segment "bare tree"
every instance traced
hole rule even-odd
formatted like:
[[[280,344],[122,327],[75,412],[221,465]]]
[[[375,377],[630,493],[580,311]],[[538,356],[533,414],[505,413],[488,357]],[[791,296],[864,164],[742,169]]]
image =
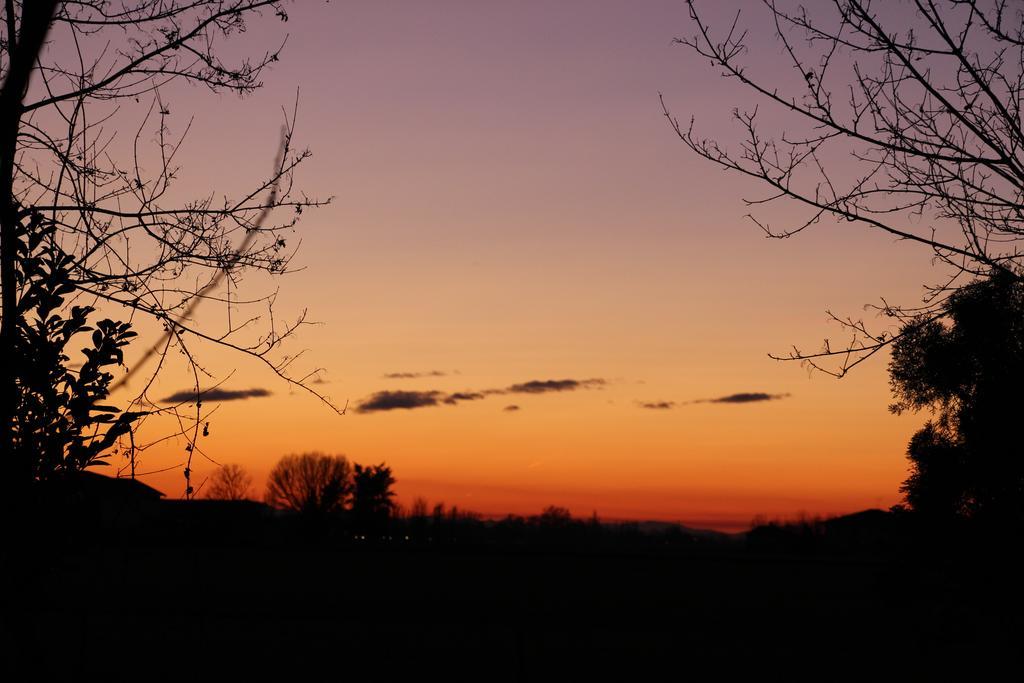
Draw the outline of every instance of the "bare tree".
[[[268,477],[265,500],[271,506],[317,516],[344,510],[352,487],[352,468],[344,455],[330,455],[314,452],[283,457],[273,468]]]
[[[253,478],[241,465],[229,463],[222,466],[213,473],[205,486],[206,490],[206,497],[210,499],[238,501],[239,500],[247,500],[251,498]]]
[[[870,0],[834,0],[807,5],[781,0],[744,3],[724,29],[712,27],[707,4],[686,0],[695,33],[677,40],[783,113],[773,129],[755,105],[732,111],[741,135],[735,147],[697,134],[693,120],[682,125],[662,100],[665,114],[683,143],[699,155],[730,171],[759,180],[768,194],[746,201],[758,210],[776,202],[791,202],[806,209],[804,220],[783,228],[772,227],[765,219],[750,215],[769,237],[787,238],[826,220],[848,222],[924,248],[943,269],[918,306],[904,307],[883,301],[873,308],[896,323],[888,330],[872,331],[863,320],[831,315],[853,334],[848,344],[808,353],[797,348],[782,358],[799,360],[839,377],[910,329],[904,323],[941,318],[949,295],[974,278],[1002,272],[1020,278],[1024,255],[1024,137],[1020,111],[1024,98],[1024,7],[1004,0],[913,0],[883,3]],[[748,11],[764,13],[756,17],[758,35],[771,31],[791,69],[787,73],[758,68],[747,29]]]
[[[281,344],[306,322],[305,311],[286,323],[272,313],[274,294],[239,296],[243,273],[256,271],[276,275],[287,272],[295,248],[288,241],[303,210],[325,203],[295,190],[294,173],[310,152],[293,147],[295,108],[285,114],[281,139],[266,141],[268,161],[276,156],[273,166],[237,197],[219,197],[214,193],[183,200],[173,187],[181,172],[177,159],[190,123],[172,135],[170,99],[175,83],[203,87],[212,92],[245,95],[260,87],[265,69],[278,60],[280,45],[230,63],[217,54],[221,45],[257,17],[287,19],[283,0],[137,0],[133,2],[42,0],[4,0],[0,48],[0,246],[0,446],[5,454],[32,453],[37,434],[20,429],[16,417],[25,405],[26,384],[17,372],[34,348],[19,336],[33,307],[25,305],[25,268],[43,251],[56,254],[69,277],[57,315],[69,317],[72,306],[88,313],[95,309],[135,322],[146,317],[163,329],[117,381],[102,384],[111,391],[133,377],[135,397],[125,409],[132,419],[121,421],[114,439],[96,441],[110,448],[120,444],[134,471],[137,454],[151,444],[136,441],[137,420],[168,412],[177,418],[177,433],[186,440],[183,467],[186,495],[191,495],[191,461],[206,424],[201,398],[202,385],[217,384],[199,361],[202,344],[218,345],[262,361],[272,374],[329,402],[309,381],[315,374],[292,372],[295,356],[279,355]],[[170,352],[185,359],[196,395],[193,401],[167,407],[148,395],[156,374],[167,366]],[[8,493],[23,490],[32,477],[32,462],[17,461],[1,469]],[[201,324],[193,313],[203,303],[224,307],[227,325]]]

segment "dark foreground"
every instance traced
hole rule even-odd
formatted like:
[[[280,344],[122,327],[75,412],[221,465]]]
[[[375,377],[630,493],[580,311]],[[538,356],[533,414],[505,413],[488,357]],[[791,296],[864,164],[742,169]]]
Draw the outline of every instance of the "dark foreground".
[[[98,680],[472,680],[476,681],[595,680],[726,680],[742,675],[761,680],[928,680],[1017,678],[1023,662],[1020,563],[1003,553],[889,555],[885,557],[843,557],[749,552],[741,546],[666,552],[557,551],[553,549],[337,548],[292,545],[227,547],[174,545],[92,546],[59,552],[25,579],[27,614],[4,619],[4,666],[22,671],[3,679]]]

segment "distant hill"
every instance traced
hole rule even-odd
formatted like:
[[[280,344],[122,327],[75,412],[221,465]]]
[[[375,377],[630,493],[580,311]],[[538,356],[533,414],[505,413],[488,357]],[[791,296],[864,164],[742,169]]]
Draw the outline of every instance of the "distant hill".
[[[742,540],[746,532],[729,533],[708,529],[690,527],[680,523],[650,520],[651,521],[623,522],[619,524],[635,525],[641,533],[656,534],[669,533],[676,530],[684,535],[693,536],[711,540],[730,541]]]

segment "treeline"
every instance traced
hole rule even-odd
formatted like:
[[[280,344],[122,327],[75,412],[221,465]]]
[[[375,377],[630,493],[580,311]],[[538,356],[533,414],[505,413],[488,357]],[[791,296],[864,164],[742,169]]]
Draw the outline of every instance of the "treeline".
[[[400,511],[392,518],[391,539],[422,546],[478,546],[550,548],[587,550],[600,549],[683,549],[730,543],[734,539],[724,534],[693,532],[677,524],[662,524],[651,526],[635,522],[619,522],[603,521],[595,514],[585,518],[573,518],[567,509],[550,505],[537,515],[510,515],[497,519],[486,519],[477,514],[439,503],[428,510],[427,502],[418,498],[407,511]],[[374,539],[357,539],[368,542]]]
[[[785,554],[859,554],[870,553],[885,554],[899,548],[903,542],[908,520],[894,512],[874,509],[848,515],[828,518],[803,516],[789,521],[756,518],[751,529],[745,534],[745,547],[753,552]]]
[[[969,557],[982,553],[1018,548],[1022,538],[1018,530],[1012,527],[992,525],[988,520],[964,517],[939,520],[897,504],[888,510],[872,509],[835,517],[803,517],[788,521],[757,518],[744,536],[744,547],[751,552],[785,555],[810,555],[831,556],[846,555],[882,557],[893,556],[933,555],[948,556],[954,554]]]
[[[521,549],[587,551],[675,551],[712,548],[737,548],[741,542],[739,537],[702,531],[694,532],[678,524],[605,521],[595,515],[576,519],[564,508],[549,506],[536,515],[510,515],[495,519],[442,503],[430,505],[420,498],[407,508],[393,503],[384,515],[362,516],[350,506],[324,513],[272,508],[263,503],[243,500],[227,501],[202,499],[191,501],[162,501],[155,522],[147,525],[152,537],[177,542],[206,544],[311,545],[324,548],[425,549]]]
[[[407,508],[394,501],[395,478],[387,464],[367,466],[349,462],[345,456],[307,453],[285,456],[271,469],[262,499],[275,512],[263,511],[261,523],[271,535],[286,540],[306,540],[381,546],[521,546],[580,548],[698,547],[736,541],[725,534],[692,531],[680,525],[627,522],[603,522],[594,514],[587,518],[574,518],[566,508],[550,505],[535,516],[508,515],[499,519],[488,519],[477,513],[417,497]],[[171,501],[171,507],[181,510],[179,514],[208,517],[200,526],[216,527],[215,517],[227,518],[227,508],[202,503],[254,501],[252,479],[240,465],[226,465],[217,471],[201,489],[206,500],[188,501],[185,506]],[[259,514],[259,506],[249,506],[250,532]]]

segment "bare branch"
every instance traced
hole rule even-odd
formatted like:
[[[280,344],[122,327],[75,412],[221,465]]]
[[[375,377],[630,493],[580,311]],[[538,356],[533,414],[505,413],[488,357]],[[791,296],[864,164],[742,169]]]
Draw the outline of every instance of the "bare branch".
[[[1024,143],[1020,116],[1024,91],[1024,12],[1008,12],[1004,2],[982,3],[975,0],[913,0],[918,21],[910,25],[891,6],[862,0],[834,0],[809,8],[783,0],[762,0],[761,5],[794,75],[763,73],[748,61],[749,47],[740,12],[722,32],[713,32],[697,0],[687,0],[696,35],[676,40],[758,95],[789,113],[793,124],[772,134],[763,133],[757,109],[732,112],[742,134],[736,150],[696,133],[694,121],[683,127],[662,98],[662,110],[675,134],[690,150],[727,170],[755,179],[770,190],[766,197],[746,200],[755,209],[786,200],[807,209],[805,219],[779,230],[754,214],[749,217],[771,238],[790,238],[826,219],[852,223],[928,249],[935,262],[945,268],[944,285],[926,288],[925,307],[903,308],[887,304],[877,311],[884,317],[906,322],[909,312],[940,315],[944,299],[939,295],[962,276],[978,276],[998,272],[1020,278],[1024,264]],[[833,316],[852,336],[840,350],[827,345],[818,353],[793,352],[771,357],[795,361],[840,377],[893,342],[893,333],[870,334],[864,322]],[[822,358],[839,361],[835,369],[818,364]]]

